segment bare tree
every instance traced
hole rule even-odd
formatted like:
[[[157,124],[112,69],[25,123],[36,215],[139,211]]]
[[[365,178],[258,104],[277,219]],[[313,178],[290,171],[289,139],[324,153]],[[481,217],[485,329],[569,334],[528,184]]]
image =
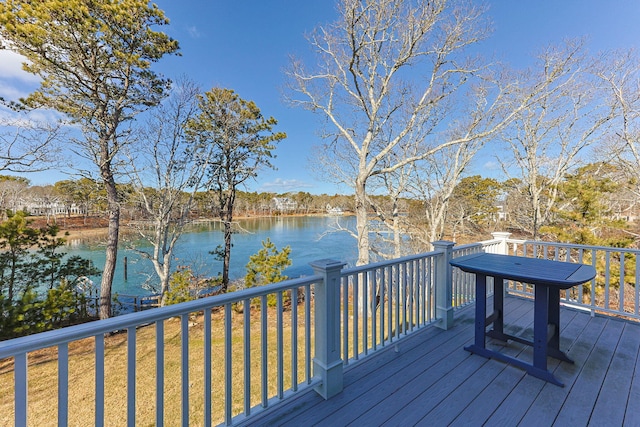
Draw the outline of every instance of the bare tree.
[[[401,216],[403,205],[403,196],[407,195],[406,190],[411,177],[412,165],[405,165],[405,166],[392,172],[382,175],[379,177],[382,182],[382,186],[385,190],[385,196],[377,198],[369,198],[376,218],[387,229],[377,234],[377,239],[383,244],[379,247],[373,242],[370,249],[377,255],[385,259],[398,258],[402,256],[407,252],[404,244],[403,246],[403,236],[407,230],[407,224]]]
[[[503,90],[490,79],[481,79],[486,67],[464,56],[466,48],[484,38],[487,33],[487,24],[483,19],[483,9],[470,1],[424,0],[415,1],[383,0],[372,2],[357,0],[341,0],[339,4],[340,18],[335,24],[319,28],[308,38],[318,57],[318,67],[308,71],[300,61],[293,60],[289,73],[291,90],[299,95],[290,100],[295,105],[299,105],[324,116],[328,125],[325,136],[328,141],[322,149],[338,180],[354,188],[357,229],[358,265],[369,262],[369,213],[371,209],[370,188],[373,177],[396,171],[416,161],[428,158],[444,148],[485,138],[509,121],[510,116],[501,111]],[[422,150],[415,155],[388,161],[393,152],[410,152],[397,148],[419,144]],[[464,132],[450,133],[450,127],[464,128]]]
[[[522,97],[527,97],[537,87],[546,86],[545,90],[525,108],[518,111],[515,119],[501,135],[511,149],[511,154],[498,157],[508,178],[518,178],[522,184],[518,188],[524,191],[530,213],[527,224],[519,224],[536,239],[540,226],[548,222],[558,196],[558,187],[568,172],[579,165],[580,155],[606,134],[606,125],[614,116],[613,108],[600,100],[598,87],[590,77],[589,70],[591,66],[583,52],[583,42],[570,41],[560,47],[551,47],[542,52],[535,67],[515,77],[521,82],[519,91],[514,93],[514,109],[522,103]]]
[[[11,211],[15,213],[23,207],[20,204],[20,197],[28,188],[30,184],[29,180],[23,177],[19,177],[3,175],[0,175],[0,220],[7,219],[7,211]]]
[[[32,120],[26,113],[23,117],[8,116],[0,118],[0,171],[6,171],[24,173],[42,171],[54,164],[60,151],[58,144],[65,134],[63,124]]]
[[[482,145],[481,141],[472,141],[445,148],[427,159],[416,163],[416,172],[413,177],[409,190],[414,198],[422,203],[422,214],[412,219],[414,225],[413,230],[424,230],[418,233],[411,233],[411,238],[418,241],[421,248],[431,249],[431,243],[445,238],[445,226],[449,217],[449,207],[450,199],[457,185],[474,156]]]
[[[160,284],[161,304],[166,305],[175,246],[185,229],[193,221],[190,217],[195,195],[203,189],[203,182],[207,174],[214,151],[214,146],[195,146],[186,137],[186,125],[199,112],[197,107],[199,88],[192,82],[182,78],[175,86],[170,96],[165,102],[152,112],[134,152],[129,152],[130,166],[129,178],[134,190],[134,195],[145,217],[141,224],[135,222],[131,224],[139,236],[152,245],[152,251],[143,250],[129,243],[130,248],[152,263]]]
[[[602,152],[604,157],[620,168],[635,185],[634,192],[636,196],[629,201],[630,208],[637,203],[640,193],[640,59],[635,51],[617,51],[604,53],[599,60],[599,67],[596,71],[596,75],[601,79],[610,104],[615,110],[615,118],[613,124],[613,130]]]

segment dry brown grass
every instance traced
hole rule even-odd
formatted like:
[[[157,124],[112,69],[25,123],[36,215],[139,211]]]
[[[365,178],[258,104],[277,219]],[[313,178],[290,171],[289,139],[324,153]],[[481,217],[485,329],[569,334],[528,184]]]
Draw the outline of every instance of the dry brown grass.
[[[95,384],[94,339],[86,339],[71,343],[69,347],[69,426],[93,425],[95,417]],[[35,426],[57,426],[57,349],[50,348],[29,354],[28,381],[28,424]],[[127,333],[121,333],[105,338],[105,426],[126,426],[127,414]],[[138,328],[136,335],[136,426],[151,426],[155,424],[156,404],[155,380],[156,374],[156,327],[151,325]],[[164,321],[164,415],[165,425],[181,425],[181,320],[175,318]],[[203,426],[204,403],[204,319],[202,313],[194,313],[189,320],[189,426]],[[212,313],[211,347],[212,355],[212,394],[211,405],[214,424],[224,422],[224,312],[219,309]],[[244,412],[244,314],[232,311],[232,413],[237,414]],[[262,364],[261,315],[260,310],[252,310],[250,324],[251,374],[251,408],[261,403]],[[0,361],[0,426],[13,425],[14,411],[13,360]],[[271,307],[267,312],[267,371],[268,397],[277,396],[277,386],[277,311]],[[376,317],[365,319],[368,326],[367,341],[370,347],[374,340],[379,344],[388,336],[389,316],[395,317],[395,308],[390,310],[386,300],[377,311]],[[291,310],[283,311],[284,379],[284,391],[292,387],[291,360]],[[305,327],[303,304],[298,308],[298,344],[296,350],[298,361],[298,383],[305,380]],[[359,338],[358,353],[364,352],[363,318],[359,317]],[[350,310],[349,329],[353,337],[353,314]],[[354,355],[353,342],[349,341],[349,357]],[[380,308],[385,312],[385,323],[381,323]],[[373,322],[376,322],[376,337],[373,336]],[[313,323],[311,329],[311,345],[313,348]]]

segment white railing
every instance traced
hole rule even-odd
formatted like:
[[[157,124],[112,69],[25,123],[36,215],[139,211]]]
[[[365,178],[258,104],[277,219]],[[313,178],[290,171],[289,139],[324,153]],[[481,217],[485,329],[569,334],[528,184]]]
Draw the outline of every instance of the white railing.
[[[358,360],[397,341],[401,337],[433,323],[436,319],[435,300],[435,259],[442,254],[431,252],[389,261],[380,262],[342,270],[341,279],[341,303],[342,359],[345,366]]]
[[[475,292],[475,275],[463,272],[457,268],[452,268],[452,305],[456,310],[474,302],[476,297]],[[506,239],[511,234],[507,233],[498,232],[493,234],[494,239],[471,244],[456,246],[450,249],[453,258],[481,252],[504,254],[507,253],[508,248]],[[493,294],[493,278],[488,278],[487,290],[489,294]]]
[[[640,250],[632,249],[538,241],[531,241],[511,239],[507,238],[508,254],[557,260],[568,262],[591,264],[596,270],[598,275],[591,281],[581,286],[577,286],[566,292],[561,292],[561,301],[565,304],[588,310],[593,314],[601,313],[633,319],[640,320],[640,289],[636,285],[640,280]],[[532,295],[532,288],[518,283],[509,283],[507,288],[509,292],[523,294]]]
[[[57,425],[67,426],[71,417],[77,424],[78,414],[71,414],[75,410],[92,413],[91,418],[83,418],[82,423],[98,425],[131,425],[141,424],[170,425],[194,425],[231,424],[242,420],[305,388],[318,385],[320,380],[312,376],[313,321],[310,317],[320,298],[317,293],[322,277],[315,275],[308,277],[121,316],[0,342],[0,366],[13,372],[13,386],[3,383],[5,397],[13,387],[13,402],[0,402],[0,425],[33,426],[31,421],[44,413],[57,413]],[[71,373],[76,362],[86,365],[89,357],[95,385],[92,390],[81,389],[81,399],[72,392],[77,386]],[[152,354],[140,354],[139,337],[156,344]],[[138,402],[138,395],[152,387],[155,401]],[[107,380],[118,369],[124,382],[116,384]],[[94,410],[79,407],[79,400],[93,402]],[[39,392],[30,384],[36,382],[47,390]],[[42,367],[58,365],[44,374]],[[108,396],[116,394],[121,398],[109,400]],[[82,342],[84,351],[75,351]],[[86,348],[93,354],[87,357]],[[314,300],[308,296],[315,292]]]
[[[639,293],[634,287],[640,275],[640,251],[509,239],[509,233],[494,233],[494,239],[469,245],[454,246],[452,242],[435,242],[433,252],[347,269],[340,261],[323,260],[312,263],[313,276],[149,310],[7,341],[0,343],[0,406],[0,424],[30,425],[44,413],[56,414],[58,426],[73,424],[80,420],[100,426],[107,424],[206,425],[221,423],[227,425],[250,424],[254,416],[303,390],[313,388],[326,399],[341,392],[344,370],[384,348],[393,347],[407,335],[431,325],[446,329],[452,326],[454,311],[475,301],[475,278],[449,266],[451,258],[484,251],[594,264],[599,274],[592,283],[562,295],[564,303],[607,313],[638,318]],[[93,389],[77,384],[77,365],[92,371]],[[510,293],[527,294],[531,291],[526,285],[508,282],[506,286]],[[619,286],[633,288],[631,297],[615,291]],[[6,383],[12,374],[13,384]]]

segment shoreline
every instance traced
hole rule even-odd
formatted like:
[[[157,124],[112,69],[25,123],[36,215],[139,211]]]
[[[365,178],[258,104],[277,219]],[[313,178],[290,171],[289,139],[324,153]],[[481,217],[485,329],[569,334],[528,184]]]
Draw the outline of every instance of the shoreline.
[[[58,237],[64,237],[67,241],[74,240],[79,240],[89,238],[93,238],[106,237],[108,230],[108,226],[86,226],[82,225],[78,226],[64,226],[63,221],[59,221],[58,225],[60,228]],[[248,215],[250,216],[244,215],[233,219],[235,220],[246,220],[264,218],[293,217],[310,216],[326,216],[329,214],[321,213],[311,213],[307,214],[277,215]],[[192,221],[189,225],[195,225],[201,223],[220,222],[220,219],[203,219],[205,218]],[[128,222],[120,223],[120,236],[121,234],[133,231],[127,228]],[[346,213],[340,216],[352,216],[352,213]]]

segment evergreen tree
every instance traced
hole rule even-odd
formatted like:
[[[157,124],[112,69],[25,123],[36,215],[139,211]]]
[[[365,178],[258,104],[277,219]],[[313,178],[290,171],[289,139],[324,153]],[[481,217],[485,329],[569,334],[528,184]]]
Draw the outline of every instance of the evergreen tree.
[[[262,242],[262,249],[250,257],[250,261],[246,266],[247,273],[245,277],[245,284],[246,288],[274,283],[278,283],[289,278],[281,273],[288,267],[292,262],[289,257],[291,250],[289,246],[285,247],[279,252],[274,243],[268,239]]]
[[[28,0],[0,1],[0,43],[5,47],[26,57],[23,68],[41,79],[40,87],[23,101],[27,107],[52,109],[64,114],[82,130],[82,138],[72,139],[81,154],[92,161],[98,169],[107,195],[109,220],[105,267],[101,285],[100,318],[111,317],[111,288],[117,259],[120,219],[120,197],[116,187],[115,169],[119,152],[128,142],[128,132],[123,126],[139,113],[158,103],[166,93],[169,83],[151,70],[151,64],[178,50],[178,44],[164,33],[153,31],[152,27],[168,24],[168,20],[157,6],[144,0],[93,1],[89,0],[44,0],[35,2]]]

